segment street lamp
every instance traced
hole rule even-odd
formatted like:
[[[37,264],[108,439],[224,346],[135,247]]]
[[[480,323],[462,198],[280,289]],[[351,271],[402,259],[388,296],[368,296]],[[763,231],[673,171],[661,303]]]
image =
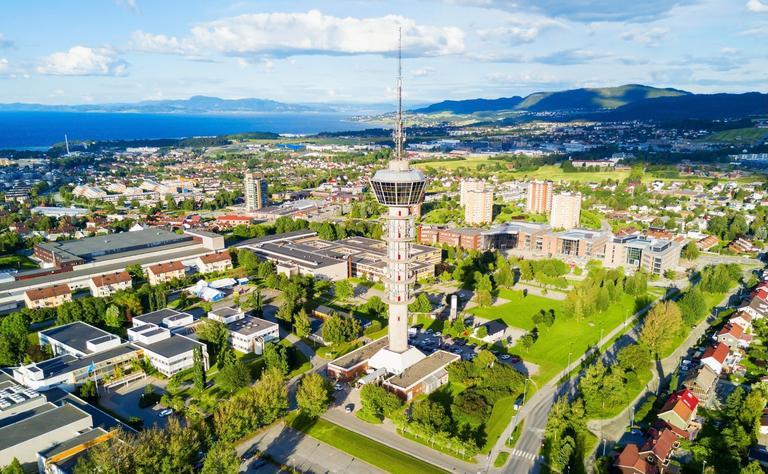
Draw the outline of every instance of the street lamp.
[[[705,471],[706,466],[707,462],[705,458],[703,461],[702,469],[702,473],[706,472]]]

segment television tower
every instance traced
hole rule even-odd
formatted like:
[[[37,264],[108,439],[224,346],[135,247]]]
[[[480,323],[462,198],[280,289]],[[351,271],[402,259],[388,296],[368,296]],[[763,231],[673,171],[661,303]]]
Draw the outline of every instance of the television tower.
[[[371,186],[379,203],[386,207],[384,240],[387,244],[387,265],[385,275],[385,288],[389,306],[388,323],[388,346],[372,357],[370,365],[374,367],[385,367],[389,372],[400,373],[406,368],[425,357],[423,353],[408,345],[408,304],[410,300],[410,286],[414,281],[414,275],[411,269],[411,244],[415,238],[414,209],[423,203],[427,177],[419,170],[411,168],[404,150],[405,134],[403,127],[402,92],[402,32],[400,31],[398,48],[397,105],[396,119],[393,132],[394,146],[394,154],[388,164],[388,168],[377,171],[370,181]]]

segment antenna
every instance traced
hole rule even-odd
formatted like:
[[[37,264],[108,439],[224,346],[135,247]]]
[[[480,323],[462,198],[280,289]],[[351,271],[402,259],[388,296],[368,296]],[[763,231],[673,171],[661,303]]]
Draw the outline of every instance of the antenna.
[[[64,135],[65,140],[65,144],[67,153],[67,155],[70,155],[70,151],[68,141],[67,134]]]
[[[393,136],[395,144],[395,160],[405,160],[404,151],[405,133],[403,127],[402,93],[402,25],[398,29],[398,65],[397,88],[397,97],[398,103],[395,127],[393,132]]]

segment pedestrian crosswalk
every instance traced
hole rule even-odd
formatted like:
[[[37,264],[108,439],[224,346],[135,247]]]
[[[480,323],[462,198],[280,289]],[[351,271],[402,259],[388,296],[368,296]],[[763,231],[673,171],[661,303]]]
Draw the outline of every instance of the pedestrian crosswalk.
[[[513,449],[511,454],[513,456],[521,458],[529,461],[533,463],[543,458],[543,456],[538,456],[532,453],[518,449]]]

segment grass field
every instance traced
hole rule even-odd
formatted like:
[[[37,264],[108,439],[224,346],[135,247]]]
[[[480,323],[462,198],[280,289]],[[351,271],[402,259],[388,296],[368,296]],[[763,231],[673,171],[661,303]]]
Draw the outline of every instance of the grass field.
[[[509,452],[505,451],[500,451],[497,456],[494,462],[494,467],[499,468],[505,465],[506,462],[509,457]]]
[[[494,404],[490,417],[485,427],[485,431],[487,437],[485,445],[481,450],[481,453],[488,454],[495,444],[514,415],[514,406],[517,395],[513,396],[507,397],[501,399]]]
[[[454,170],[462,167],[468,169],[474,169],[483,164],[489,164],[498,163],[498,161],[491,161],[485,156],[470,156],[463,160],[450,161],[446,160],[422,163],[415,163],[414,167],[421,169],[429,167],[440,170]]]
[[[605,335],[620,324],[635,311],[635,299],[625,295],[619,304],[614,304],[605,312],[592,315],[581,321],[563,318],[563,302],[534,295],[523,297],[521,291],[511,290],[501,290],[499,296],[511,301],[499,306],[488,308],[474,308],[468,311],[482,318],[495,319],[500,318],[510,325],[528,330],[534,327],[532,316],[542,309],[546,310],[553,309],[556,315],[555,323],[551,328],[541,327],[538,339],[530,350],[515,346],[514,350],[526,360],[539,365],[539,373],[532,378],[538,382],[546,382],[567,366],[570,352],[571,360],[575,360],[600,339],[601,327]]]
[[[492,320],[500,318],[509,325],[523,329],[529,330],[533,329],[534,325],[532,316],[542,310],[547,311],[551,309],[555,310],[556,320],[563,315],[563,302],[561,301],[530,294],[524,297],[522,291],[516,290],[501,289],[498,296],[510,302],[498,306],[494,306],[486,308],[472,308],[468,312],[484,319]]]
[[[24,256],[18,255],[2,255],[0,258],[0,269],[13,269],[17,270],[34,269],[38,267],[33,261],[28,258]]]
[[[323,419],[307,420],[298,416],[289,423],[293,428],[301,431],[325,443],[384,470],[394,474],[411,474],[415,472],[430,474],[444,473],[445,471],[412,456],[382,444]]]
[[[754,143],[763,140],[768,133],[768,130],[759,128],[741,128],[716,132],[706,137],[705,141],[712,141],[726,143]]]

